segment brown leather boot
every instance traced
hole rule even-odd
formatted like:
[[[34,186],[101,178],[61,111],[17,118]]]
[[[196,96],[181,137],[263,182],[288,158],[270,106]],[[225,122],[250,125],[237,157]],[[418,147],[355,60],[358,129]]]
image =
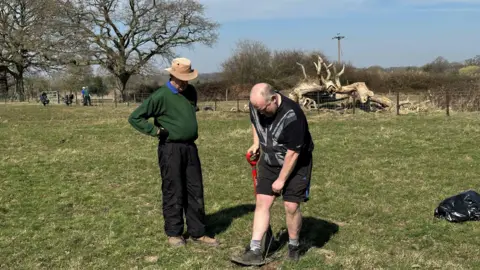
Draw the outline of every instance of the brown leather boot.
[[[184,238],[180,236],[181,237],[168,237],[168,243],[173,247],[177,247],[184,246],[185,244],[185,242]]]
[[[217,240],[213,238],[211,238],[207,236],[201,236],[203,237],[195,238],[192,237],[192,240],[197,243],[205,244],[207,245],[216,247],[220,245],[219,244]]]

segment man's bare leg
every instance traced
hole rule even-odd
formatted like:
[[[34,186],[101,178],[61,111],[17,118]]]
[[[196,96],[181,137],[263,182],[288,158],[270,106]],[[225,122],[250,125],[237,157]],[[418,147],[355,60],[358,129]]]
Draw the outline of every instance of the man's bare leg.
[[[299,203],[293,202],[289,202],[285,201],[284,204],[286,215],[286,221],[289,237],[289,244],[294,246],[298,246],[299,244],[299,236],[302,224],[302,216],[301,211],[299,205]]]
[[[275,198],[274,196],[262,195],[257,195],[256,202],[256,206],[254,215],[254,219],[252,233],[252,238],[250,244],[250,249],[245,251],[242,256],[235,257],[231,259],[238,263],[245,265],[255,265],[259,266],[265,263],[262,256],[261,245],[262,239],[268,228],[270,220],[270,209],[272,205]]]
[[[273,196],[258,194],[256,200],[256,206],[254,216],[252,239],[250,246],[251,249],[260,249],[262,239],[264,235],[268,228],[270,221],[270,209],[273,204],[275,197]]]

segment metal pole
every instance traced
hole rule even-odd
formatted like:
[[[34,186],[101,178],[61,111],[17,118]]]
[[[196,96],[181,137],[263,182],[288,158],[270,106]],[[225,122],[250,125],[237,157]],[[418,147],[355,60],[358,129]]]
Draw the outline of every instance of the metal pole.
[[[345,38],[345,36],[340,36],[340,33],[337,33],[337,36],[336,36],[331,39],[337,39],[338,53],[338,63],[341,63],[341,44],[340,40]]]

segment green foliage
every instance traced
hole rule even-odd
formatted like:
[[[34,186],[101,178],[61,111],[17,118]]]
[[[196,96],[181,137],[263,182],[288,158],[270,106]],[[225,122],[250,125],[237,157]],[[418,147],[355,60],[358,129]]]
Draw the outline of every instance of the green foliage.
[[[480,74],[480,66],[470,65],[472,66],[467,66],[459,70],[459,74],[464,75],[476,75]]]

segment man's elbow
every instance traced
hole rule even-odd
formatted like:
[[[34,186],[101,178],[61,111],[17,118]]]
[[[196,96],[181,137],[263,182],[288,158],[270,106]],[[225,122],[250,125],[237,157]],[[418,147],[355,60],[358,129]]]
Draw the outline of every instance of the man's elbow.
[[[302,148],[300,147],[297,147],[293,148],[287,148],[287,154],[293,155],[297,155],[300,154]]]
[[[288,149],[286,154],[286,158],[296,160],[300,154],[300,149]]]
[[[141,119],[136,116],[132,114],[132,115],[129,116],[128,121],[128,122],[130,125],[138,130],[140,130],[140,124],[142,121],[142,119]]]

